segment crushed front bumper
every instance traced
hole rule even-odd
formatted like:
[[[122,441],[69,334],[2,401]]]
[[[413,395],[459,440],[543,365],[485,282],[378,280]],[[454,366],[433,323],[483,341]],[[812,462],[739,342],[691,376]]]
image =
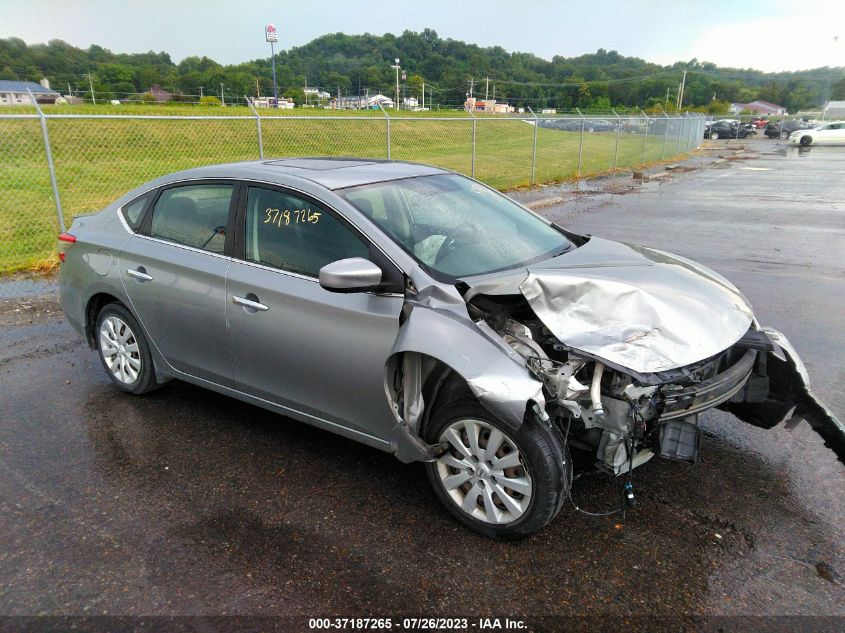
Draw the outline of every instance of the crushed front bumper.
[[[721,407],[747,423],[763,428],[770,429],[790,417],[791,423],[806,420],[812,429],[822,437],[826,446],[833,451],[841,462],[845,464],[845,426],[816,396],[811,390],[808,372],[794,348],[783,334],[771,328],[761,328],[773,345],[773,350],[765,354],[763,363],[758,363],[750,376],[745,390],[737,392],[735,396],[723,403]],[[768,389],[763,397],[761,387],[767,384]]]

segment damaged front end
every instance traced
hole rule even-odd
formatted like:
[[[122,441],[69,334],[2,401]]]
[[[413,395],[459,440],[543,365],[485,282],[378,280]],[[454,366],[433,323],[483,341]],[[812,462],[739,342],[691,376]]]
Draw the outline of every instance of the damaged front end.
[[[397,453],[400,459],[433,459],[442,448],[425,444],[419,436],[433,405],[444,397],[440,389],[456,376],[486,408],[516,430],[528,416],[559,426],[570,447],[593,454],[596,467],[615,474],[632,470],[655,455],[694,462],[698,454],[700,413],[716,406],[757,427],[772,428],[790,416],[794,422],[804,418],[845,464],[845,427],[811,392],[807,373],[798,355],[782,334],[768,328],[759,328],[744,297],[726,280],[694,263],[667,254],[591,238],[593,252],[584,245],[563,263],[544,263],[517,273],[511,272],[449,287],[437,286],[408,293],[400,333],[387,367],[386,390],[404,439]]]

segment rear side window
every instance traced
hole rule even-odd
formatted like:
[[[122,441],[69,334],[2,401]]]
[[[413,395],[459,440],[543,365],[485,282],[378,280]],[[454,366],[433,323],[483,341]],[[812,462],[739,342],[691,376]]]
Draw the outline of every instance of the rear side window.
[[[306,200],[283,192],[255,187],[248,187],[245,240],[245,260],[312,277],[318,277],[320,268],[336,260],[355,257],[369,259],[368,246],[351,229],[330,213]]]
[[[234,187],[226,184],[200,184],[173,188],[163,191],[153,207],[149,236],[216,253],[223,253],[228,222],[229,210]]]
[[[121,208],[121,212],[126,223],[133,231],[137,232],[143,218],[143,212],[152,196],[152,193],[147,193],[127,204]]]

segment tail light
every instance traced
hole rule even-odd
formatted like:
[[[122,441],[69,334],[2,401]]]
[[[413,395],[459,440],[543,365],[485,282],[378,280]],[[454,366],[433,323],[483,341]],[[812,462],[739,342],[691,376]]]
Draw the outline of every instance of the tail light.
[[[77,240],[76,236],[66,232],[62,232],[58,237],[58,241],[69,243],[71,244],[76,242]],[[65,252],[61,250],[58,254],[61,262],[65,262]]]

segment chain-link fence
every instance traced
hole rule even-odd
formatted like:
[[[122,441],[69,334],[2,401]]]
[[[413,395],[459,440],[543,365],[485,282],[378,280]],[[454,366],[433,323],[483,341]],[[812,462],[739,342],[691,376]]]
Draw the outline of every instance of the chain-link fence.
[[[77,214],[99,210],[128,190],[160,175],[205,164],[285,156],[352,156],[417,161],[456,170],[501,189],[558,181],[630,168],[680,155],[698,146],[705,132],[703,116],[652,117],[644,115],[578,113],[556,116],[519,115],[409,116],[280,116],[194,116],[145,116],[46,114],[40,111],[33,114],[0,115],[0,274],[49,266],[55,257],[56,235]]]

